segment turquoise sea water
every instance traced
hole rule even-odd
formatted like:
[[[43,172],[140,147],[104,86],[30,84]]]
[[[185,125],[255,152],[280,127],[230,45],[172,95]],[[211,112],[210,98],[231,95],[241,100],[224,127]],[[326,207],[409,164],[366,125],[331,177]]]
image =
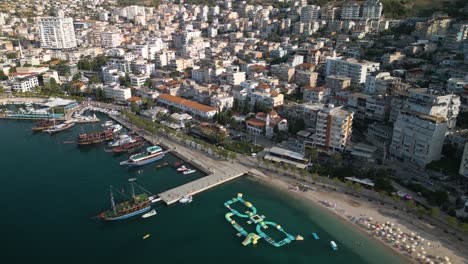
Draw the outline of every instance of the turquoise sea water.
[[[103,152],[104,145],[80,148],[73,144],[63,144],[64,141],[74,140],[79,132],[101,129],[98,124],[77,125],[73,130],[51,136],[45,133],[33,134],[30,129],[33,123],[26,121],[10,121],[0,120],[0,156],[1,172],[0,199],[4,208],[0,218],[1,238],[0,243],[3,263],[211,263],[385,263],[404,263],[402,259],[367,236],[356,231],[346,223],[314,205],[295,198],[287,193],[272,189],[254,180],[245,178],[236,180],[195,196],[191,204],[176,204],[168,207],[162,204],[155,205],[159,214],[147,219],[136,218],[119,222],[100,222],[89,218],[109,207],[109,184],[119,190],[126,186],[125,193],[129,193],[128,178],[137,177],[139,184],[156,193],[203,176],[200,172],[189,175],[178,174],[172,167],[156,169],[156,163],[131,171],[117,164],[127,157]],[[277,249],[261,240],[257,245],[244,247],[241,243],[243,239],[236,236],[236,232],[223,216],[227,211],[223,203],[241,191],[245,198],[256,206],[259,214],[265,215],[267,219],[279,223],[288,233],[304,235],[305,241],[297,241]],[[336,241],[340,250],[334,253],[328,244],[330,240]],[[235,219],[249,231],[252,227],[240,219]],[[312,239],[311,232],[317,232],[321,238],[317,241]],[[365,245],[360,247],[353,245],[353,241],[361,241]],[[175,157],[169,155],[163,160],[174,161]],[[142,240],[144,234],[151,234],[150,238]]]

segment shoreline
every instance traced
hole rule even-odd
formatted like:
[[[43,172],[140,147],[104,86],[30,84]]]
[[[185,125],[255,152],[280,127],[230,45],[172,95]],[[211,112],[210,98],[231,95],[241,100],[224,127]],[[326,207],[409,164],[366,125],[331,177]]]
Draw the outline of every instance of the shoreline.
[[[313,202],[313,206],[320,208],[320,210],[327,213],[346,224],[350,225],[355,231],[359,232],[374,241],[378,241],[384,248],[401,257],[409,263],[425,263],[419,259],[405,251],[393,246],[385,241],[379,236],[357,223],[352,221],[348,216],[352,216],[359,218],[365,211],[365,217],[371,217],[377,220],[384,219],[388,221],[377,221],[381,223],[389,222],[398,223],[398,227],[402,229],[406,233],[412,233],[419,234],[410,227],[388,216],[384,216],[379,212],[373,208],[364,204],[357,202],[352,199],[348,199],[331,195],[321,190],[314,188],[305,192],[300,191],[296,191],[289,189],[290,183],[280,179],[268,179],[255,176],[250,177],[268,186],[287,193],[305,202]],[[431,243],[431,247],[427,249],[428,254],[441,257],[448,256],[450,259],[450,263],[468,263],[465,259],[456,252],[445,247],[440,242],[429,239],[424,239],[425,243]],[[319,201],[325,200],[324,199],[336,204],[336,208],[327,207]],[[449,263],[431,258],[432,263]],[[345,211],[341,213],[337,210]],[[433,252],[437,254],[429,254]]]

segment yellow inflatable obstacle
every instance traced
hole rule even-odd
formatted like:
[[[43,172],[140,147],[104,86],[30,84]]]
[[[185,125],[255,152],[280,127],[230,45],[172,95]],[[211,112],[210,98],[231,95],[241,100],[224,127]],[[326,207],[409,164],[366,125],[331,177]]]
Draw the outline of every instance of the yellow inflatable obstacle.
[[[242,243],[245,246],[249,245],[250,243],[255,244],[257,244],[259,238],[260,239],[261,237],[254,233],[249,233],[246,237]]]

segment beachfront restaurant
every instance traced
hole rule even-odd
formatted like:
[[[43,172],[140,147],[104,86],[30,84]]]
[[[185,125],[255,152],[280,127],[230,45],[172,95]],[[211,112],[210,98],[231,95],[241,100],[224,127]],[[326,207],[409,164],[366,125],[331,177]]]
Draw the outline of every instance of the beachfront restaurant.
[[[273,147],[268,150],[266,155],[265,155],[264,159],[280,163],[285,163],[293,165],[297,167],[298,168],[304,169],[308,167],[309,163],[308,164],[308,159],[305,158],[303,154],[296,152],[291,151],[283,148],[275,147]]]

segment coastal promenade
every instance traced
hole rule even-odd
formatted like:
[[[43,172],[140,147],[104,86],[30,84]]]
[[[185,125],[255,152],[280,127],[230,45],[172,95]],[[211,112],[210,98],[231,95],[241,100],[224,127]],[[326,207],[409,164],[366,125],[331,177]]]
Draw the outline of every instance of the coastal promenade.
[[[250,172],[248,168],[239,163],[235,163],[208,156],[206,153],[202,153],[198,150],[189,147],[171,138],[164,135],[159,135],[155,137],[145,130],[135,128],[128,120],[121,116],[110,116],[110,117],[124,126],[130,129],[134,129],[135,132],[153,144],[159,144],[173,152],[177,156],[187,161],[199,169],[204,171],[209,174],[209,175],[183,185],[174,188],[158,194],[161,199],[168,205],[176,202],[184,196],[187,195],[193,195],[214,187],[228,181],[242,176],[248,173],[260,174],[255,171]]]

